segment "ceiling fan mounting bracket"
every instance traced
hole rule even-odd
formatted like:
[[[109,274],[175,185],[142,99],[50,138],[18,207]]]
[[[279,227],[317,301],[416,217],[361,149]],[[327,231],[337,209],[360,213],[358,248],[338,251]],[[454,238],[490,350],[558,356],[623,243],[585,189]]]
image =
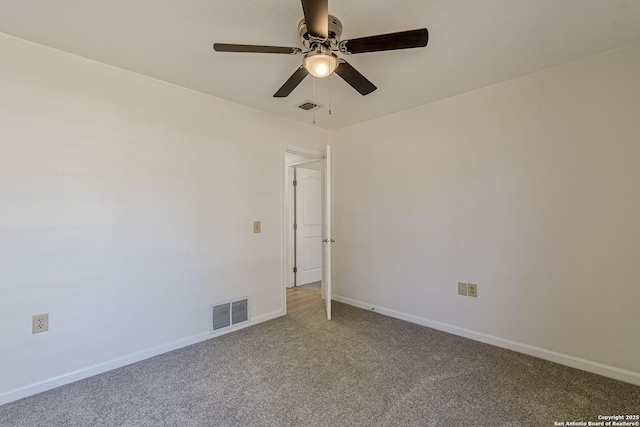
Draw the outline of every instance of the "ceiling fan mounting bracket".
[[[338,49],[342,54],[351,55],[352,53],[348,51],[347,46],[346,48],[347,41],[340,41],[338,44]]]
[[[341,21],[332,15],[328,15],[328,38],[326,39],[315,37],[308,33],[305,19],[301,20],[298,26],[298,31],[303,45],[308,50],[315,50],[318,46],[332,50],[337,50],[343,28]]]

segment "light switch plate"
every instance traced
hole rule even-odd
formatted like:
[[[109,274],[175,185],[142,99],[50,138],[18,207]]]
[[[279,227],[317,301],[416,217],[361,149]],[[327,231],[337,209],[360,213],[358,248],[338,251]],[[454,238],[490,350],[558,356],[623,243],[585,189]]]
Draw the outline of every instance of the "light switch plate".
[[[261,231],[261,226],[260,221],[254,221],[253,224],[253,232],[256,233],[260,233]]]
[[[466,296],[467,294],[467,283],[462,282],[458,282],[458,295]]]

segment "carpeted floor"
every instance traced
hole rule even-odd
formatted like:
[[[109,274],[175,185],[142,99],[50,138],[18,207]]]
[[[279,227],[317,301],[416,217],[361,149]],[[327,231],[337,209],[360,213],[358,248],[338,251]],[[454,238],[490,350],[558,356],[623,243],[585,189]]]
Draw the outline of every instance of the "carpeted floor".
[[[598,421],[598,415],[637,414],[640,410],[640,387],[616,381],[345,305],[335,302],[332,322],[324,320],[324,304],[318,303],[277,319],[8,404],[0,407],[0,426],[162,426],[447,426],[553,426],[555,421]]]

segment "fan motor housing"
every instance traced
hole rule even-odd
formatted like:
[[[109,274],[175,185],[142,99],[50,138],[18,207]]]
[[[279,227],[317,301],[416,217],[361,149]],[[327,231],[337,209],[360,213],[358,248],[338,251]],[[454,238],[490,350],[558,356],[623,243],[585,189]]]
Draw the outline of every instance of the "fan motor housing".
[[[301,38],[301,42],[306,49],[312,50],[319,45],[333,50],[337,49],[343,27],[341,21],[332,15],[328,15],[328,40],[322,41],[316,39],[308,33],[305,19],[302,19],[299,24],[298,29]]]

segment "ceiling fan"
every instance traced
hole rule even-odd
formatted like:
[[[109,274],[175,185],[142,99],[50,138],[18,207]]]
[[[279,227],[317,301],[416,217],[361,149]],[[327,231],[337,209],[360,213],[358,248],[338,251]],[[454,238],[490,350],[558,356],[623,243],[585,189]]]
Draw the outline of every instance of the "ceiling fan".
[[[302,44],[307,50],[294,47],[267,46],[217,43],[213,45],[215,51],[220,52],[267,53],[282,54],[304,54],[303,63],[273,96],[279,98],[288,96],[304,79],[309,74],[321,78],[329,76],[334,72],[344,80],[363,96],[375,91],[377,87],[342,58],[338,57],[334,52],[339,52],[346,55],[362,53],[422,47],[426,46],[428,42],[428,32],[426,28],[372,36],[348,40],[340,40],[342,25],[338,19],[328,14],[328,0],[302,0],[304,18],[299,22],[298,29]]]

